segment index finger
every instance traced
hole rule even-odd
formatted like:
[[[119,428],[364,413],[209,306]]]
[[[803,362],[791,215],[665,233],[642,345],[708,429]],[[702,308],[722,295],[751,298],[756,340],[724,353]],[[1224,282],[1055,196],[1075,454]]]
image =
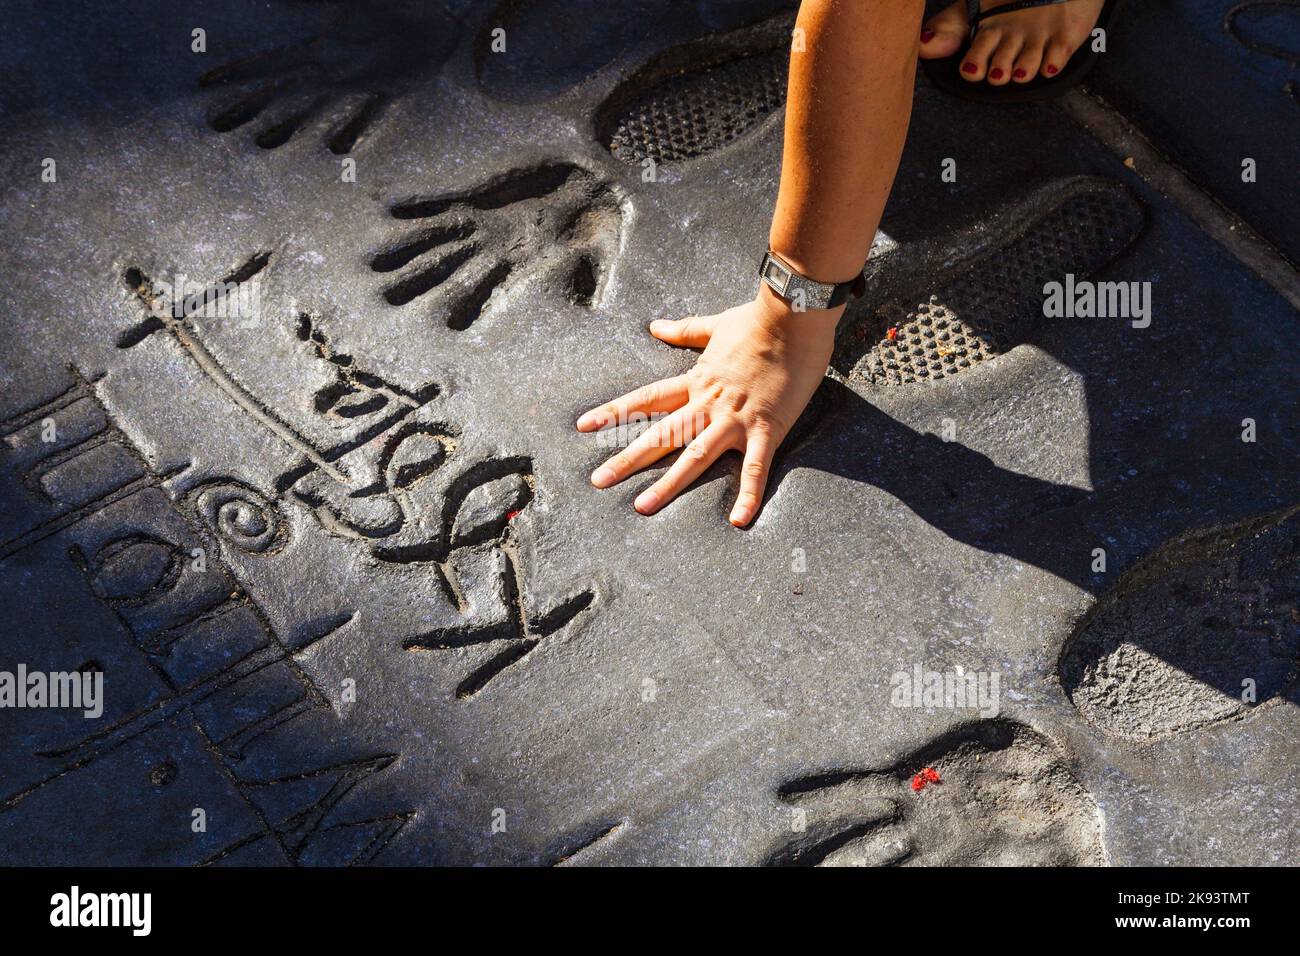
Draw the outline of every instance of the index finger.
[[[689,394],[685,374],[649,383],[619,398],[599,406],[581,415],[576,422],[577,431],[586,432],[625,422],[632,415],[638,413],[657,413],[674,411],[686,404]]]

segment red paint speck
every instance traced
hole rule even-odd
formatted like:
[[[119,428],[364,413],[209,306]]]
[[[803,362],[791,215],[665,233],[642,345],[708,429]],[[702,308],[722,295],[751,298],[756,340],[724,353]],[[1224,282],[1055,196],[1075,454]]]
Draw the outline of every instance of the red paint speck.
[[[927,767],[914,775],[911,782],[911,787],[914,792],[919,792],[928,784],[941,782],[941,778],[938,772],[932,767]]]
[[[898,335],[898,331],[897,327],[890,327],[887,331],[887,338],[891,341],[896,340]]]
[[[512,521],[516,516],[520,514],[522,509],[517,509],[511,511],[507,513],[506,518],[507,521]]]

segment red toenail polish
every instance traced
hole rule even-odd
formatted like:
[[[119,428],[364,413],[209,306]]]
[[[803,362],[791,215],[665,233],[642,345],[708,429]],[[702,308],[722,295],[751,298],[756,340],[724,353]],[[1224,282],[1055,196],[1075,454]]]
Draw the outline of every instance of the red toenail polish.
[[[1054,65],[1049,65],[1045,67],[1045,72],[1049,75],[1054,75],[1059,72],[1059,68]]]
[[[1027,74],[1026,70],[1022,68],[1016,68],[1013,72],[1013,77],[1019,79],[1023,79]]]
[[[930,29],[926,28],[921,31],[920,38],[922,43],[928,43],[935,36],[935,32]]]
[[[977,66],[972,63],[968,62],[963,64],[962,69],[963,72],[970,74],[977,72]]]
[[[1003,70],[1000,68],[995,68],[989,74],[990,78],[995,80],[1000,79],[1003,75]]]

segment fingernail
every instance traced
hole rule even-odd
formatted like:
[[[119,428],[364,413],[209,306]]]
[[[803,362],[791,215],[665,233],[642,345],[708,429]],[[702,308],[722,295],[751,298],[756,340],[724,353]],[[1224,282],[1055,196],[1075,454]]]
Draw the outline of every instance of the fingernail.
[[[616,477],[616,473],[609,466],[601,466],[593,472],[590,479],[592,484],[598,488],[603,488],[613,483]]]
[[[594,416],[590,413],[583,413],[577,420],[575,424],[576,429],[581,431],[590,427],[594,422]]]
[[[1019,79],[1023,79],[1027,75],[1027,71],[1023,68],[1016,68],[1013,72],[1013,77]]]
[[[977,72],[978,68],[975,64],[968,62],[962,65],[962,71],[968,74],[972,74]]]
[[[1054,65],[1050,64],[1046,66],[1045,71],[1048,75],[1054,75],[1059,72],[1059,68]]]
[[[649,328],[652,333],[660,333],[667,332],[670,328],[671,324],[669,320],[660,319],[651,322]]]
[[[921,42],[926,43],[930,41],[935,36],[935,32],[931,29],[925,28],[921,30],[920,36]]]
[[[657,510],[660,500],[658,495],[651,490],[647,490],[637,497],[634,503],[634,508],[639,512],[643,514],[649,514]]]
[[[747,525],[752,515],[750,508],[743,505],[736,505],[733,510],[730,516],[730,520],[733,525],[740,527]]]
[[[995,68],[990,72],[989,77],[994,80],[1001,79],[1004,71],[1000,68]]]

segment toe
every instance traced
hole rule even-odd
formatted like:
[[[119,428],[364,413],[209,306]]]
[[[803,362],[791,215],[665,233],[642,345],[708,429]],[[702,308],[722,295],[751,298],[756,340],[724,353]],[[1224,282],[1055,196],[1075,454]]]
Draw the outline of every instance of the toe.
[[[1041,39],[1035,39],[1026,42],[1017,56],[1012,68],[1012,78],[1014,82],[1026,83],[1034,79],[1038,74],[1042,64],[1045,42]]]
[[[990,84],[996,86],[1005,85],[1011,81],[1014,62],[1021,48],[1024,39],[1019,35],[1004,37],[990,57],[987,78]]]
[[[1043,75],[1049,78],[1059,74],[1064,68],[1076,48],[1060,38],[1054,38],[1047,45],[1043,60],[1041,71]]]
[[[944,58],[952,55],[959,50],[967,33],[966,19],[963,5],[958,1],[926,22],[922,29],[920,37],[919,55],[926,59]]]
[[[1002,36],[1001,32],[996,30],[981,30],[976,35],[961,63],[961,74],[964,79],[975,83],[986,78],[990,57],[1000,44]]]

